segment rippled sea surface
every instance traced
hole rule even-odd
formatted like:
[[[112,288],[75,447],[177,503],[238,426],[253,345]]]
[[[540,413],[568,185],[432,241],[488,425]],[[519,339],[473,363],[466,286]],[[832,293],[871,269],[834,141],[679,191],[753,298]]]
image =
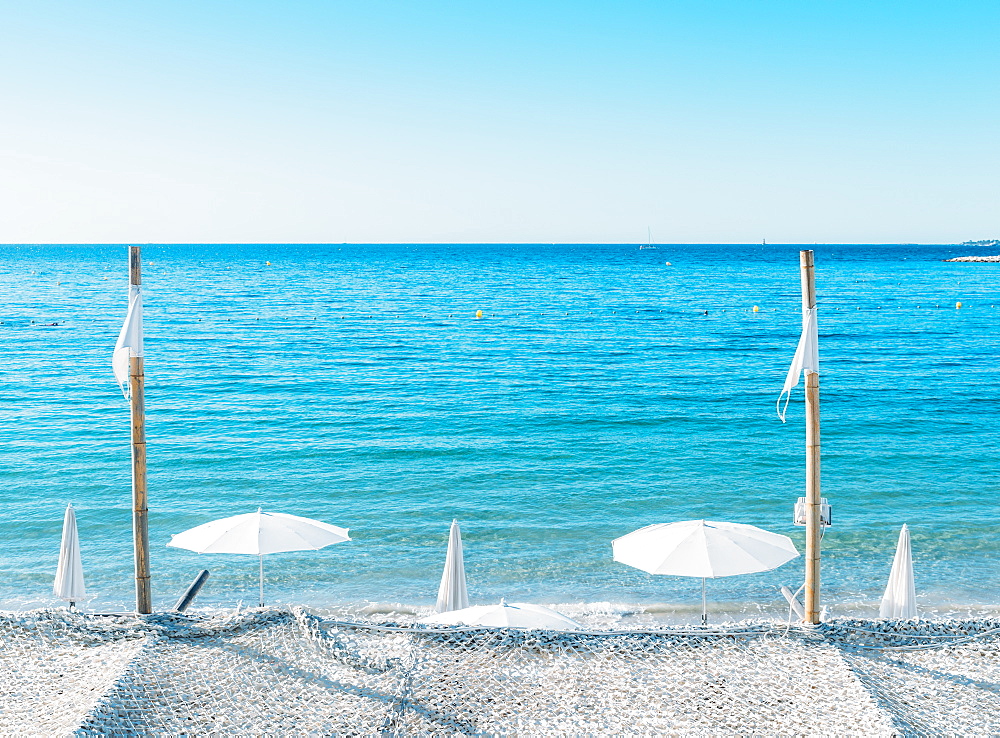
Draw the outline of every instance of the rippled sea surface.
[[[148,245],[143,247],[151,549],[155,606],[169,608],[201,567],[213,573],[198,602],[212,607],[256,602],[257,562],[251,556],[203,555],[166,547],[170,535],[219,517],[263,509],[317,518],[350,529],[354,540],[315,552],[278,554],[265,558],[267,600],[323,607],[385,603],[417,608],[434,603],[451,519],[461,523],[473,602],[613,603],[679,610],[700,607],[700,581],[648,575],[612,561],[610,540],[647,524],[701,518],[749,523],[789,535],[802,550],[803,529],[791,526],[791,510],[805,483],[802,387],[794,393],[786,425],[776,418],[775,403],[797,341],[801,317],[797,246],[663,245],[652,251],[629,245]],[[919,602],[928,613],[1000,604],[1000,460],[1000,264],[943,263],[941,259],[977,252],[970,247],[815,245],[822,373],[823,493],[834,507],[834,524],[823,541],[823,597],[831,611],[874,612],[886,582],[900,524],[911,526]],[[125,246],[1,246],[0,253],[2,392],[0,427],[0,608],[49,607],[65,504],[76,506],[91,609],[128,608],[133,603],[128,406],[111,376],[110,355],[126,310],[127,263]],[[782,602],[776,586],[802,584],[801,558],[771,573],[709,581],[709,596],[724,612],[749,614]]]

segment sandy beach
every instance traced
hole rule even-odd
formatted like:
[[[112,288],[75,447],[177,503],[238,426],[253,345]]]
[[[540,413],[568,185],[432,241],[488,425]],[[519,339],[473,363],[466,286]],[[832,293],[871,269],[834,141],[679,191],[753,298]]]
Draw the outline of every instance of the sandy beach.
[[[487,629],[458,629],[324,620],[298,609],[206,615],[99,616],[57,611],[11,612],[0,617],[0,732],[7,734],[75,734],[86,735],[243,733],[248,734],[713,734],[911,735],[940,733],[983,734],[1000,731],[1000,620],[929,621],[837,620],[810,628],[767,620],[716,627],[573,633]]]

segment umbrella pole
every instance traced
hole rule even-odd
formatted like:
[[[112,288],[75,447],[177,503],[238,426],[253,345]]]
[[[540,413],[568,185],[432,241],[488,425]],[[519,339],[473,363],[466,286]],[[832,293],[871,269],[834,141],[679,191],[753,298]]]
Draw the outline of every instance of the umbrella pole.
[[[707,608],[706,585],[706,578],[702,577],[702,596],[703,604],[702,625],[707,625]]]
[[[821,531],[820,444],[819,381],[818,372],[807,372],[805,376],[806,424],[806,531],[805,586],[804,598],[805,623],[819,624],[820,596],[820,551]],[[816,299],[813,251],[804,249],[800,254],[803,311],[816,308]]]
[[[260,606],[262,609],[264,605],[263,582],[263,556],[259,554],[259,600]]]
[[[148,505],[144,397],[144,361],[142,356],[130,356],[129,361],[129,373],[131,426],[133,529],[136,595],[136,613],[149,615],[152,611],[150,577],[148,522]],[[129,252],[129,273],[130,285],[141,286],[141,269],[140,246],[131,246]]]

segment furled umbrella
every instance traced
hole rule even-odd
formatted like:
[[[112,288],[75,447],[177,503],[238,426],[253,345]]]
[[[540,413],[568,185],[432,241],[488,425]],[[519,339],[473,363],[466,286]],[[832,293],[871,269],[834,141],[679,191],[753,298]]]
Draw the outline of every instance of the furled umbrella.
[[[746,524],[696,520],[647,526],[612,541],[614,560],[653,574],[697,577],[702,578],[703,624],[707,624],[706,579],[760,572],[776,568],[799,555],[790,538]]]
[[[443,573],[437,597],[436,609],[438,613],[463,609],[469,606],[461,535],[457,520],[453,520],[451,525],[448,545]]]
[[[260,606],[264,605],[263,590],[263,556],[272,553],[321,549],[329,545],[351,540],[346,529],[312,519],[281,513],[266,513],[259,509],[256,513],[243,514],[209,522],[175,535],[167,545],[203,553],[223,553],[257,555],[259,559]]]
[[[910,536],[907,525],[904,524],[900,532],[887,586],[881,602],[879,617],[884,618],[894,618],[905,619],[917,617],[915,586],[912,558]]]
[[[75,607],[76,602],[83,599],[86,595],[79,540],[75,512],[70,503],[65,510],[60,551],[53,589],[56,596],[61,599],[68,600],[71,608]]]
[[[506,627],[524,629],[557,630],[562,631],[579,630],[583,627],[575,621],[550,608],[528,603],[507,603],[502,599],[499,605],[474,606],[458,610],[436,614],[421,620],[425,624],[460,625],[468,625],[492,627]]]

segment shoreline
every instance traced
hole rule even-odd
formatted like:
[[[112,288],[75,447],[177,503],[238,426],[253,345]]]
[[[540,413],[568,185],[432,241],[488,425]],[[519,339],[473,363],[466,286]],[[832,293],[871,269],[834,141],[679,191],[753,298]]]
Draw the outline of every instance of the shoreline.
[[[520,601],[547,607],[590,627],[605,629],[684,626],[700,620],[702,606],[700,602],[625,602],[620,601],[560,602],[534,598],[528,599],[506,598],[508,602]],[[395,602],[319,603],[275,599],[265,604],[265,609],[296,609],[327,619],[379,622],[412,623],[435,612],[433,602],[417,604]],[[757,619],[769,619],[783,622],[788,619],[789,607],[783,599],[765,603],[708,602],[709,623],[727,625]],[[91,606],[85,602],[70,611],[64,602],[37,601],[23,607],[0,605],[0,616],[14,617],[39,612],[69,612],[83,615],[130,616],[135,614],[133,604],[113,603]],[[932,606],[918,602],[918,617],[929,622],[1000,618],[1000,606],[990,603],[942,603]],[[823,603],[824,621],[842,619],[878,620],[879,601]],[[259,609],[256,602],[240,601],[224,604],[212,602],[200,603],[196,599],[186,612],[209,617],[237,615]],[[500,599],[472,598],[471,605],[495,605]],[[153,615],[168,615],[173,612],[172,604],[153,608]]]
[[[561,602],[535,598],[519,600],[551,608],[591,629],[608,630],[656,627],[684,627],[701,621],[701,601],[665,602],[590,601]],[[325,603],[283,600],[276,598],[266,604],[265,609],[295,609],[326,619],[380,623],[411,624],[435,612],[433,601],[416,604],[386,601],[377,602]],[[759,619],[787,622],[790,608],[782,598],[764,603],[748,602],[708,601],[709,624],[723,626]],[[15,617],[41,612],[67,612],[73,614],[130,617],[135,615],[133,604],[104,603],[93,606],[78,602],[75,610],[69,610],[65,603],[39,599],[23,606],[0,605],[0,617]],[[918,602],[918,619],[929,622],[967,620],[1000,619],[1000,606],[990,603],[939,602],[933,605]],[[879,601],[857,601],[823,602],[824,622],[846,619],[878,620]],[[226,617],[259,610],[255,601],[239,601],[223,604],[215,602],[200,602],[196,599],[186,612],[199,617]],[[173,613],[172,604],[154,608],[153,616],[166,616]],[[500,599],[472,598],[471,605],[495,605]],[[505,598],[511,603],[519,598]]]

